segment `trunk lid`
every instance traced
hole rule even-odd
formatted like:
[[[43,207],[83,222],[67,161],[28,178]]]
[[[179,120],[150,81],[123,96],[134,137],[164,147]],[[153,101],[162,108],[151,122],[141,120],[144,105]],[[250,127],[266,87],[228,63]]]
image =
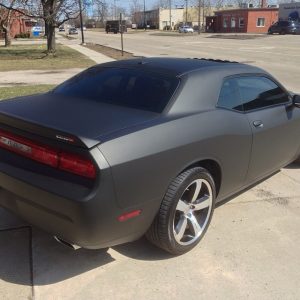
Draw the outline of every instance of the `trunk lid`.
[[[104,137],[115,133],[120,130],[134,126],[151,120],[158,117],[158,113],[140,110],[119,106],[78,98],[56,95],[50,93],[23,97],[2,101],[0,103],[0,123],[32,133],[52,139],[82,147],[91,148],[99,144]]]

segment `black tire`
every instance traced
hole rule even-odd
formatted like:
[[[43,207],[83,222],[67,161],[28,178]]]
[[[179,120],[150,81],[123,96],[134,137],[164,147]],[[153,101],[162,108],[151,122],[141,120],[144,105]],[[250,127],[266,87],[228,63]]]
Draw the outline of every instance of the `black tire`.
[[[300,164],[300,157],[298,157],[294,162],[294,163],[299,164]]]
[[[194,167],[182,173],[171,182],[165,195],[158,213],[151,226],[146,234],[147,239],[157,246],[174,255],[180,255],[189,251],[197,245],[203,237],[210,223],[213,214],[215,202],[216,192],[215,184],[213,179],[209,172],[205,169],[200,167]],[[211,191],[211,198],[210,213],[207,215],[206,224],[200,236],[192,244],[186,245],[181,245],[176,241],[174,233],[174,225],[177,205],[183,194],[192,183],[199,179],[205,180],[210,185]]]

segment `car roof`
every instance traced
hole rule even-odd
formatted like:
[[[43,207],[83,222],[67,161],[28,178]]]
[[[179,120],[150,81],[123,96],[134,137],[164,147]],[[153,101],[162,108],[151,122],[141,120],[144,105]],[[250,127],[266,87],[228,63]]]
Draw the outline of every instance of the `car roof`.
[[[197,71],[204,71],[210,69],[221,70],[226,73],[226,69],[228,71],[228,75],[232,74],[245,73],[266,73],[261,69],[246,64],[224,60],[212,59],[206,59],[202,58],[198,59],[182,58],[169,58],[155,57],[153,58],[143,58],[124,60],[116,61],[103,64],[98,66],[101,67],[126,68],[136,68],[143,69],[147,71],[150,71],[178,77]]]

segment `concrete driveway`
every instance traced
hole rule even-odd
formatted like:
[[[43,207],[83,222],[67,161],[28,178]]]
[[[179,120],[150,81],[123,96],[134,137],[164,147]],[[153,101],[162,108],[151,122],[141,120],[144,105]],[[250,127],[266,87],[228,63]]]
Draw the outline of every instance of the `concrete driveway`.
[[[144,239],[130,244],[117,246],[107,250],[83,250],[73,251],[59,244],[49,235],[31,227],[4,211],[0,211],[0,299],[148,299],[300,299],[300,230],[300,165],[293,164],[289,166],[259,185],[216,209],[211,226],[201,244],[188,254],[178,257],[172,257],[151,245]]]

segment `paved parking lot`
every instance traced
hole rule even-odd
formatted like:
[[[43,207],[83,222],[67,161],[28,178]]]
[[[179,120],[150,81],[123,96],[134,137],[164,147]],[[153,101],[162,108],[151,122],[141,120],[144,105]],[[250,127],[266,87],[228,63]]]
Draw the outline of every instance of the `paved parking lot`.
[[[212,34],[190,35],[183,34],[179,36],[158,35],[152,32],[145,33],[125,34],[124,39],[125,50],[141,56],[170,56],[196,58],[208,58],[232,60],[252,64],[264,68],[275,76],[290,89],[300,93],[300,71],[300,35],[268,35],[258,38],[242,40],[238,39],[229,39],[211,38]],[[98,43],[104,45],[120,48],[120,35],[108,34],[101,32],[95,32],[87,31],[85,33],[87,42]]]
[[[129,244],[96,251],[83,250],[73,251],[59,244],[49,235],[25,223],[3,210],[0,211],[0,299],[160,299],[300,299],[300,230],[300,165],[292,164],[259,185],[216,209],[211,226],[201,244],[191,252],[179,257],[172,257],[151,245],[145,239]],[[300,36],[278,36],[249,40],[234,40],[212,39],[206,36],[186,37],[153,36],[148,33],[125,35],[125,47],[137,55],[167,55],[187,57],[209,57],[245,61],[264,67],[274,74],[291,89],[300,92],[300,51]],[[112,46],[119,46],[119,36],[93,32],[86,32],[87,41],[94,41]]]

